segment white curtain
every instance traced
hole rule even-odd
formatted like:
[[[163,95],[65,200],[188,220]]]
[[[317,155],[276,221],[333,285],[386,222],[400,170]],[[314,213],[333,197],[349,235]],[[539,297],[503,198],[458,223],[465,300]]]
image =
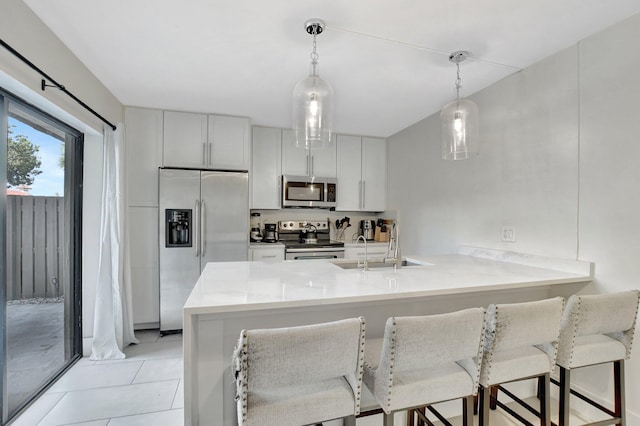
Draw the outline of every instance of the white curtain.
[[[128,238],[125,232],[124,213],[124,159],[123,124],[119,122],[115,131],[106,125],[104,130],[101,221],[100,238],[100,251],[94,315],[94,327],[91,360],[97,360],[126,358],[122,349],[132,343],[138,343],[133,330],[132,306],[128,256]]]

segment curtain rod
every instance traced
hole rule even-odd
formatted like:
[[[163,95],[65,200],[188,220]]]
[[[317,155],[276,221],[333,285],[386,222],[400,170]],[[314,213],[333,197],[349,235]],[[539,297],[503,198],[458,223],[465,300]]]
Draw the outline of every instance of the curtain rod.
[[[5,42],[4,40],[0,39],[0,44],[11,53],[43,77],[44,77],[41,81],[41,90],[44,91],[48,87],[56,87],[66,94],[91,113],[109,126],[115,131],[116,130],[116,126],[110,122],[85,103],[70,92],[65,87],[57,82],[25,57]],[[47,81],[54,83],[51,85],[47,84]]]

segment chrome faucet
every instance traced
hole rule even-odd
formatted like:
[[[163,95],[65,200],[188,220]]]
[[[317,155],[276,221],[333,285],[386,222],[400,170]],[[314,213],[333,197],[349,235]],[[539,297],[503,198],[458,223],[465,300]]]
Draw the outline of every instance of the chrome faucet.
[[[396,219],[391,226],[391,230],[390,235],[389,242],[386,255],[384,259],[384,263],[393,263],[395,268],[400,268],[402,263],[401,260],[399,246],[399,225]]]
[[[358,242],[359,242],[361,238],[363,242],[364,240],[365,254],[364,265],[363,269],[364,271],[368,271],[368,257],[367,246],[367,242],[366,238],[362,235],[359,235],[356,241],[356,247],[358,246]],[[360,266],[360,259],[358,256],[358,269]]]

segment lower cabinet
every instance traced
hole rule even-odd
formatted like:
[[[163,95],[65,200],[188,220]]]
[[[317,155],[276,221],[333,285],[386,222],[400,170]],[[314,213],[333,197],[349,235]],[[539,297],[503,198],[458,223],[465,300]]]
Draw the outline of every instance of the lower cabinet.
[[[158,207],[128,207],[128,223],[131,275],[131,282],[133,313],[133,321],[135,325],[154,324],[159,323],[159,272],[158,249]]]
[[[384,258],[387,254],[388,243],[367,243],[367,248],[366,253],[369,260],[374,259],[379,259]],[[365,251],[364,244],[361,243],[357,245],[353,244],[345,244],[345,259],[358,260],[356,259],[364,260],[365,255]]]
[[[249,260],[254,261],[279,261],[284,260],[284,245],[280,244],[275,245],[251,245],[249,249]]]

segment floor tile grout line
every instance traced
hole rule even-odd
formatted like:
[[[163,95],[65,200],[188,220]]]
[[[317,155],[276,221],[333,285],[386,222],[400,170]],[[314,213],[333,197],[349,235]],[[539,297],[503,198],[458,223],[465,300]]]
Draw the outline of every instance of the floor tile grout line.
[[[129,384],[134,384],[135,381],[142,368],[147,360],[144,360],[140,365],[138,368],[131,381]]]
[[[170,407],[170,409],[172,409],[175,403],[178,392],[180,387],[180,383],[181,379],[180,379],[177,384],[176,389],[174,393]]]
[[[84,392],[92,390],[110,389],[115,388],[129,386],[148,385],[154,383],[167,382],[175,380],[183,380],[180,378],[174,378],[170,379],[155,380],[147,382],[135,383],[130,383],[117,385],[103,386],[70,390],[59,392],[51,392],[54,393],[65,393]]]
[[[162,413],[164,412],[181,410],[184,408],[179,408],[175,409],[169,408],[171,409],[164,410],[160,410],[152,411],[141,413],[128,415],[118,416],[112,417],[108,419],[109,421],[108,425],[113,419],[117,419],[130,417],[146,415],[157,413]],[[103,420],[101,419],[96,419],[99,420]]]

